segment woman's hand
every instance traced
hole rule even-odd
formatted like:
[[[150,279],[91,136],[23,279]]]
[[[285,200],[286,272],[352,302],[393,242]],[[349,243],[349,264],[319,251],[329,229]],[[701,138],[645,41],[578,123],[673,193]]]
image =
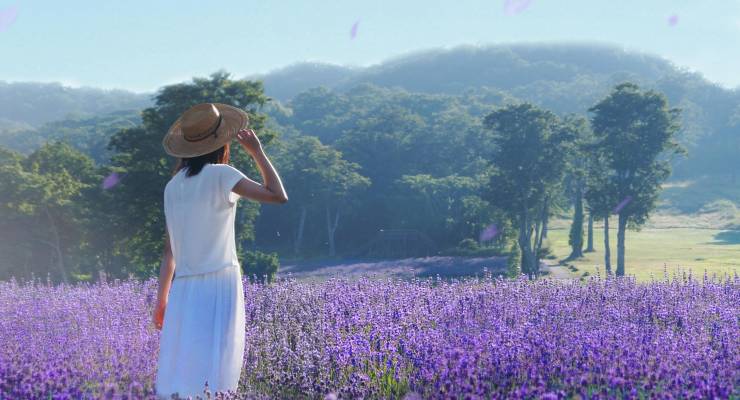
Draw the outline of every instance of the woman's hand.
[[[259,154],[262,150],[261,143],[255,132],[251,129],[242,129],[237,134],[237,139],[244,149],[251,155]]]
[[[166,303],[162,302],[158,302],[154,309],[153,316],[153,322],[156,329],[161,330],[163,325],[163,321],[166,308]]]

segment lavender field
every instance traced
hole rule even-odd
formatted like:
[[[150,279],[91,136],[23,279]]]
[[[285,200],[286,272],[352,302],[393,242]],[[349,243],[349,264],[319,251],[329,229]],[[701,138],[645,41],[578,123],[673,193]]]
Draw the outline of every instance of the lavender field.
[[[238,398],[546,398],[737,398],[740,394],[740,276],[719,279],[680,277],[640,285],[629,279],[592,279],[586,282],[570,282],[482,279],[449,282],[436,280],[330,280],[319,283],[284,280],[269,286],[246,283],[247,348]],[[39,283],[0,282],[0,399],[153,398],[159,332],[149,323],[157,281],[127,280],[68,286]]]

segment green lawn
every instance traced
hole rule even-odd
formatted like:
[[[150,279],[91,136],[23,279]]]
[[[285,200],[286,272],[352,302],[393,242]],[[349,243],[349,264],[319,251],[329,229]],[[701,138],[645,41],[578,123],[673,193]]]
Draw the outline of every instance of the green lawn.
[[[670,276],[675,272],[692,270],[692,274],[702,277],[706,269],[710,277],[715,273],[722,277],[726,272],[732,276],[734,272],[740,273],[740,231],[715,229],[677,228],[662,229],[646,228],[640,231],[627,231],[626,240],[626,274],[635,276],[640,281],[649,281],[652,273],[657,279],[662,279],[666,266]],[[571,273],[575,277],[580,276],[584,271],[594,276],[597,266],[603,275],[604,265],[603,228],[599,227],[595,232],[595,253],[586,253],[585,258],[569,262],[579,270]],[[570,252],[567,229],[556,229],[549,232],[548,239],[558,260],[567,257]],[[610,230],[611,257],[613,271],[616,267],[616,230]]]

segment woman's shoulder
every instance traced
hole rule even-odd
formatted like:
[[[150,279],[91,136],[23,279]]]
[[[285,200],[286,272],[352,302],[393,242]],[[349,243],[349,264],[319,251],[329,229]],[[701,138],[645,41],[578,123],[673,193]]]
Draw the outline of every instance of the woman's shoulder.
[[[229,164],[226,164],[216,163],[214,164],[207,164],[211,170],[217,172],[217,173],[228,174],[240,173],[242,172],[238,169]]]
[[[164,189],[165,193],[174,183],[176,181],[180,178],[180,176],[184,174],[185,170],[186,169],[180,169],[182,170],[178,170],[175,174],[171,176],[165,185]]]

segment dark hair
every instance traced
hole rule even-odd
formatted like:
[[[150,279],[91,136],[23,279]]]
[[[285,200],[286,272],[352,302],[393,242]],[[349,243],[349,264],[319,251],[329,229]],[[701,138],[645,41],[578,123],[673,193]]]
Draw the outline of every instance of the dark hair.
[[[220,164],[226,164],[229,162],[230,146],[228,142],[224,146],[212,152],[195,157],[184,158],[180,158],[173,171],[173,176],[182,169],[187,168],[186,177],[197,175],[207,163]]]

